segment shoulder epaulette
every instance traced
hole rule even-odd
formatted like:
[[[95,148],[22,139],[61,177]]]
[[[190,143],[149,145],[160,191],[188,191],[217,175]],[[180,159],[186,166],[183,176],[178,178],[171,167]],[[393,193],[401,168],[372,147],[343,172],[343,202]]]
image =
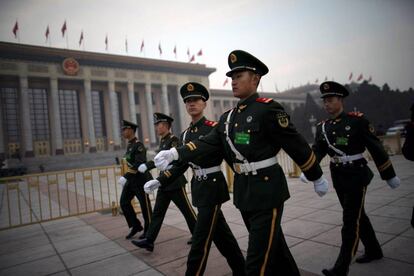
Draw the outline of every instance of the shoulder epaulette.
[[[262,98],[258,98],[257,97],[256,102],[265,103],[270,103],[274,100],[272,98],[268,98],[260,97]]]
[[[204,123],[206,125],[212,127],[216,126],[216,125],[219,123],[215,121],[205,120]]]
[[[364,114],[361,112],[355,111],[354,112],[350,112],[346,113],[350,116],[355,117],[362,117]]]

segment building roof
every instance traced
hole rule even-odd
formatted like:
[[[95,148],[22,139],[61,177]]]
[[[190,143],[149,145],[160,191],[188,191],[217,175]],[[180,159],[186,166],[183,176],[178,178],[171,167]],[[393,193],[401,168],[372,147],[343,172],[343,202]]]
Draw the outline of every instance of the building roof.
[[[75,50],[37,46],[5,42],[0,42],[0,58],[5,59],[39,62],[61,63],[66,58],[71,57],[77,60],[80,65],[89,66],[105,67],[121,69],[137,70],[161,72],[191,75],[208,76],[217,70],[214,68],[206,67],[206,65],[172,61],[136,57],[121,55],[109,54]]]
[[[306,95],[299,95],[292,93],[293,94],[287,93],[266,92],[258,92],[260,96],[261,97],[265,97],[274,99],[279,100],[299,100],[303,101],[306,99]],[[233,97],[232,91],[231,90],[217,89],[211,89],[210,91],[212,95],[216,96]]]

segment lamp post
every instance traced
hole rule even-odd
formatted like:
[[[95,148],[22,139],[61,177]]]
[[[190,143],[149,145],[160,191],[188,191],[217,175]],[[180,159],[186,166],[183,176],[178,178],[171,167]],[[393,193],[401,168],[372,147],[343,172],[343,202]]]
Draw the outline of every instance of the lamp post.
[[[312,114],[309,120],[309,121],[311,125],[311,130],[313,137],[314,138],[315,138],[316,132],[316,128],[315,124],[316,122],[316,118],[312,115],[314,114]]]

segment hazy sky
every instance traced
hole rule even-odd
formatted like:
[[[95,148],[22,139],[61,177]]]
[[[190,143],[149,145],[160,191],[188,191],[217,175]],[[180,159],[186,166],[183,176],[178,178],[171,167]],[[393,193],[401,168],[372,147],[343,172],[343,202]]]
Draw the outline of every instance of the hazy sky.
[[[296,0],[273,1],[221,0],[143,1],[135,0],[0,0],[0,41],[17,42],[12,33],[13,24],[18,20],[20,43],[46,46],[45,39],[46,25],[50,26],[51,47],[66,48],[66,41],[62,36],[60,30],[66,18],[70,49],[82,49],[78,45],[81,30],[84,31],[85,51],[105,52],[105,34],[109,36],[109,53],[125,55],[125,38],[128,38],[129,56],[143,56],[139,51],[141,40],[145,39],[145,57],[175,60],[173,49],[177,44],[178,61],[188,62],[187,47],[193,54],[203,49],[203,56],[197,57],[195,61],[217,69],[210,77],[210,87],[221,88],[228,70],[227,57],[231,50],[238,49],[249,51],[268,65],[270,72],[262,79],[264,91],[274,91],[276,84],[279,90],[311,82],[322,81],[326,78],[347,83],[349,74],[353,73],[354,79],[361,73],[367,78],[371,76],[374,83],[382,85],[386,82],[393,88],[404,90],[414,85],[414,0],[349,0],[345,1],[323,0],[302,1]],[[158,46],[160,41],[164,54],[159,57]]]

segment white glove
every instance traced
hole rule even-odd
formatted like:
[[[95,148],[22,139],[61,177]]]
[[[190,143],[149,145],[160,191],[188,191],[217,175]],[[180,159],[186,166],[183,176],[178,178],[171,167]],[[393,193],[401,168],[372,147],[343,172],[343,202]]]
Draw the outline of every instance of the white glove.
[[[328,189],[328,182],[324,176],[321,176],[320,178],[314,181],[313,180],[314,185],[314,189],[317,194],[321,197],[325,195],[327,193]]]
[[[154,159],[154,163],[157,168],[162,171],[166,170],[169,164],[175,160],[178,160],[178,153],[176,149],[174,148],[169,149],[171,150],[165,150],[161,151],[156,155]]]
[[[120,187],[124,187],[125,183],[126,185],[127,179],[125,177],[121,176],[118,181],[118,184],[122,186]]]
[[[308,183],[309,182],[304,173],[302,172],[300,176],[300,180],[304,183]]]
[[[142,163],[144,164],[142,164],[138,167],[138,171],[141,173],[145,173],[146,172],[148,168],[147,168],[146,164]]]
[[[397,176],[394,176],[393,178],[386,180],[387,184],[393,189],[394,189],[398,187],[399,187],[401,181],[400,180]]]
[[[157,180],[150,180],[145,183],[144,188],[145,193],[149,194],[149,193],[153,192],[153,191],[161,186],[160,182]]]

